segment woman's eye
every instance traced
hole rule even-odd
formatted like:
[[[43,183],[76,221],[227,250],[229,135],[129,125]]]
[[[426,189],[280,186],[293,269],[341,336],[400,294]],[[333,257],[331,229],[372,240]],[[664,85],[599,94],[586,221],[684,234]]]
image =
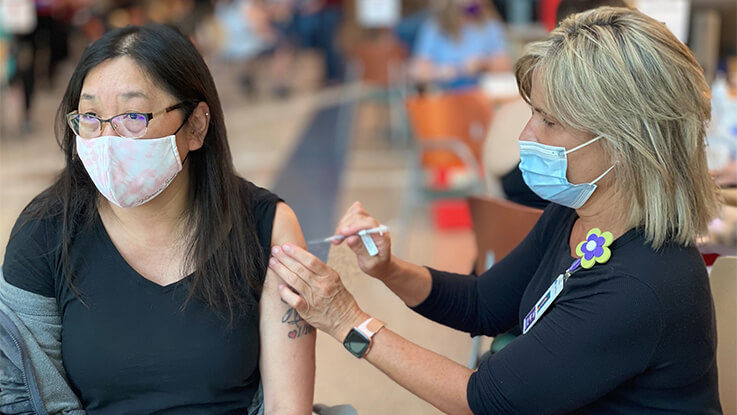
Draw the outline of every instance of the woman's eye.
[[[543,121],[546,126],[551,127],[555,125],[555,123],[551,122],[544,118],[543,117]]]

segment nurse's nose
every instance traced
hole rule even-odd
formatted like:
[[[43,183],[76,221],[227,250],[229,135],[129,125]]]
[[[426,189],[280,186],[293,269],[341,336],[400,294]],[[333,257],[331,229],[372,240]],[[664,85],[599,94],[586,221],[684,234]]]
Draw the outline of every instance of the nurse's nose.
[[[530,117],[530,118],[525,126],[521,132],[519,138],[517,138],[521,141],[531,141],[536,142],[538,141],[536,137],[536,136],[532,130],[532,117]]]

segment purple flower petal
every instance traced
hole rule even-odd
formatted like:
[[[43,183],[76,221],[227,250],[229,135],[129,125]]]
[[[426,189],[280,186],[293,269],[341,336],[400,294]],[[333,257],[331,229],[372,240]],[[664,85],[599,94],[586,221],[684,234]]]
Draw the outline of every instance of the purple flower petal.
[[[604,251],[604,250],[603,246],[597,246],[597,247],[593,252],[593,254],[595,257],[599,257],[603,255]]]

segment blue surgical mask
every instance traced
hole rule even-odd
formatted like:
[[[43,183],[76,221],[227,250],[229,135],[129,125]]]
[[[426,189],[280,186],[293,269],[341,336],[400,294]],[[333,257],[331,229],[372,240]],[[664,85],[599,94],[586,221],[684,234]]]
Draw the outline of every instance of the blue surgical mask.
[[[584,147],[602,138],[599,136],[568,151],[563,147],[552,146],[530,141],[519,141],[520,157],[521,161],[519,165],[524,181],[537,195],[546,200],[575,209],[580,208],[590,197],[597,187],[596,183],[614,168],[614,164],[597,178],[590,183],[572,184],[567,179],[567,154]]]

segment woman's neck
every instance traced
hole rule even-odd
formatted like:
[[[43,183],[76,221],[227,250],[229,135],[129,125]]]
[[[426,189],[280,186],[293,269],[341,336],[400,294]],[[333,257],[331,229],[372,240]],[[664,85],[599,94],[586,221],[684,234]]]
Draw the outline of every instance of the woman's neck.
[[[101,197],[99,208],[100,213],[106,225],[112,225],[126,233],[128,239],[147,245],[170,244],[173,238],[183,235],[183,226],[187,211],[187,206],[189,195],[189,182],[188,171],[186,165],[162,193],[143,205],[131,208],[122,208]]]
[[[600,186],[585,205],[576,210],[578,217],[571,232],[570,242],[573,253],[577,244],[584,239],[589,230],[593,228],[598,228],[602,231],[610,231],[613,235],[615,240],[629,230],[628,221],[626,210],[627,199],[617,192],[613,187],[603,188]]]

